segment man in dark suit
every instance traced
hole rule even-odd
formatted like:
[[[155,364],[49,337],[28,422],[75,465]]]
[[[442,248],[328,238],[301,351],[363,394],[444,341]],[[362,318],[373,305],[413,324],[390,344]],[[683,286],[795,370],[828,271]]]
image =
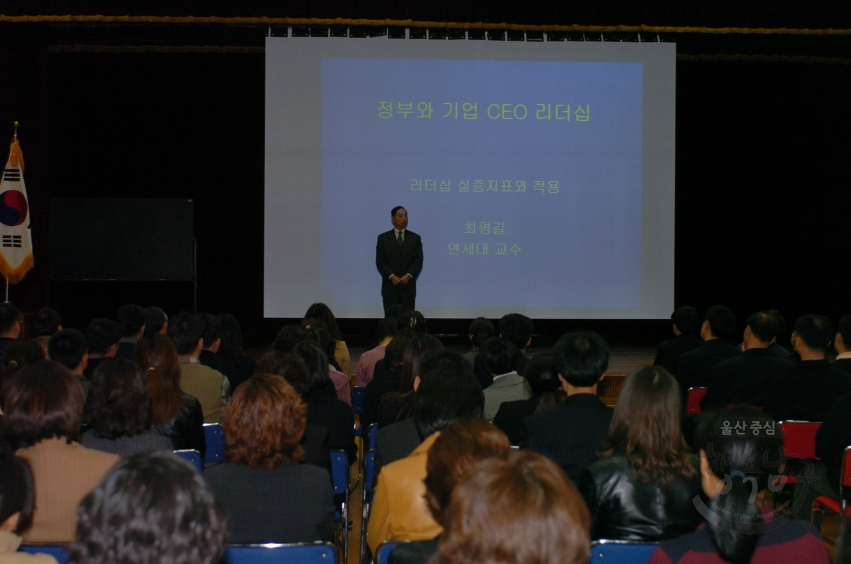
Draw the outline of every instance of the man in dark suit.
[[[834,341],[834,346],[838,353],[833,366],[851,373],[851,315],[847,315],[840,319]]]
[[[596,395],[597,385],[608,367],[609,349],[603,338],[593,332],[574,332],[562,336],[553,348],[554,363],[558,369],[560,382],[568,397],[555,408],[527,417],[525,421],[528,437],[528,448],[545,455],[562,467],[568,477],[576,483],[585,467],[597,459],[596,452],[606,438],[613,413]]]
[[[700,405],[703,412],[716,407],[725,407],[731,404],[756,405],[755,400],[769,388],[774,380],[789,373],[794,365],[791,361],[775,356],[769,349],[780,328],[779,320],[768,311],[754,313],[748,318],[743,340],[744,353],[721,362],[713,368],[707,392]]]
[[[714,305],[707,309],[705,320],[701,326],[700,335],[704,342],[701,346],[681,356],[677,368],[675,376],[685,397],[690,387],[708,387],[711,377],[711,372],[715,365],[724,360],[741,354],[741,349],[725,341],[732,334],[736,324],[735,318],[729,309],[720,305]]]
[[[674,310],[671,317],[675,338],[664,342],[658,345],[657,352],[654,362],[654,366],[661,366],[675,376],[680,356],[693,350],[701,345],[702,341],[697,335],[700,325],[699,315],[696,308],[689,306],[683,306]]]
[[[145,318],[144,309],[137,305],[128,304],[121,307],[118,311],[116,320],[122,327],[123,335],[119,342],[117,351],[115,356],[133,361],[134,359],[135,345],[145,332]]]
[[[423,262],[423,250],[420,236],[407,230],[408,216],[406,209],[398,205],[391,210],[391,221],[394,229],[378,235],[376,251],[376,265],[382,277],[381,292],[386,316],[393,305],[402,305],[415,310],[416,280],[422,270]]]

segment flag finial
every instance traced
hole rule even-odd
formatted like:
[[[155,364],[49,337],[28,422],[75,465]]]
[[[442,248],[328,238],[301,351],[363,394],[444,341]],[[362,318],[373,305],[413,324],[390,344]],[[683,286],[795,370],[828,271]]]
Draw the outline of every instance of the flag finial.
[[[19,122],[17,121],[16,121],[13,123],[14,127],[14,138],[16,141],[17,137],[17,130],[19,126]]]

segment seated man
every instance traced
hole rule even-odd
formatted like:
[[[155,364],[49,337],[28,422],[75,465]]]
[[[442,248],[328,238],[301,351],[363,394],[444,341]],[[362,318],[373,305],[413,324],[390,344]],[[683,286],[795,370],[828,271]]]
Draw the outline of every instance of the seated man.
[[[482,346],[479,353],[484,368],[491,376],[493,384],[484,389],[485,403],[484,417],[492,422],[502,402],[530,399],[531,391],[526,383],[526,379],[519,375],[515,369],[517,356],[517,350],[511,342],[504,338],[494,338],[485,342]]]
[[[48,354],[48,342],[51,336],[62,330],[62,317],[57,311],[50,308],[41,308],[33,317],[31,328],[33,338],[43,349]]]
[[[529,360],[525,355],[526,349],[531,343],[533,328],[532,320],[523,314],[511,313],[502,317],[499,322],[499,337],[506,339],[514,345],[517,351],[515,369],[519,375],[523,375]],[[474,372],[484,390],[492,384],[492,375],[484,368],[481,356],[477,355],[474,361]]]
[[[529,439],[528,448],[546,455],[562,467],[568,477],[576,483],[585,467],[597,459],[597,450],[606,438],[614,411],[597,397],[597,386],[608,367],[609,359],[609,349],[604,339],[595,333],[582,331],[569,333],[560,338],[553,349],[554,361],[558,369],[560,382],[568,398],[556,407],[526,418],[526,427]]]
[[[373,555],[381,543],[387,540],[419,540],[432,539],[441,533],[441,527],[434,519],[424,499],[427,457],[429,450],[443,428],[464,417],[481,417],[484,401],[484,397],[468,363],[456,352],[442,350],[427,355],[421,366],[421,374],[414,398],[413,418],[389,426],[382,431],[387,431],[398,425],[403,425],[410,421],[413,434],[426,438],[409,455],[383,467],[379,473],[367,530],[367,542]]]
[[[203,325],[203,330],[202,337],[204,341],[204,347],[199,356],[199,361],[202,365],[207,366],[219,372],[229,379],[232,390],[243,381],[234,364],[228,361],[223,359],[217,354],[221,345],[222,339],[222,325],[218,318],[210,314],[204,313],[198,315]]]
[[[68,368],[81,384],[87,397],[90,386],[90,382],[84,375],[88,362],[88,352],[86,338],[80,331],[73,329],[63,329],[52,336],[48,343],[48,354],[52,360]]]
[[[775,356],[769,349],[780,328],[777,318],[767,311],[753,313],[748,319],[743,338],[743,354],[720,362],[713,368],[708,390],[700,405],[703,412],[716,407],[726,407],[732,404],[756,405],[756,401],[771,385],[776,378],[786,375],[793,367],[791,361]]]
[[[129,304],[121,307],[118,311],[116,319],[118,323],[122,326],[123,335],[120,340],[116,356],[130,360],[134,360],[135,343],[145,334],[145,316],[144,309],[137,305]]]
[[[683,306],[673,311],[671,318],[673,331],[675,338],[664,342],[658,345],[657,352],[654,362],[654,366],[661,366],[668,370],[671,374],[675,375],[680,356],[693,350],[701,345],[702,341],[697,335],[700,325],[697,308],[689,306]]]
[[[833,366],[851,373],[851,315],[847,315],[840,319],[835,337],[834,346],[838,354],[834,362]]]
[[[809,314],[802,316],[796,321],[792,338],[795,352],[800,356],[801,362],[793,367],[787,375],[777,378],[761,397],[757,399],[768,413],[778,421],[787,420],[822,421],[835,400],[845,393],[851,391],[851,374],[832,366],[825,358],[825,351],[830,344],[834,334],[832,325],[826,316]]]
[[[86,338],[88,350],[88,361],[84,373],[86,377],[90,377],[99,364],[108,358],[112,358],[116,356],[118,348],[118,344],[122,337],[123,329],[119,323],[110,319],[100,318],[91,321],[86,330]]]
[[[706,317],[700,329],[700,336],[705,343],[693,350],[680,356],[675,375],[683,395],[687,394],[688,389],[692,387],[708,387],[711,377],[711,372],[715,365],[722,361],[740,355],[741,349],[724,341],[732,334],[736,324],[735,318],[729,309],[720,305],[715,305],[707,308]]]
[[[162,309],[156,306],[150,306],[144,310],[145,318],[145,334],[152,334],[157,333],[165,336],[167,335],[168,317]]]

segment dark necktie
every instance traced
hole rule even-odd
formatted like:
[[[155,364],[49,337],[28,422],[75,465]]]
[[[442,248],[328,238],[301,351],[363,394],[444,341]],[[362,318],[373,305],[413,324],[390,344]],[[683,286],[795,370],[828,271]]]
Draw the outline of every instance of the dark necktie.
[[[397,244],[398,242],[399,246],[402,246],[404,241],[403,240],[402,233],[401,231],[397,231]]]

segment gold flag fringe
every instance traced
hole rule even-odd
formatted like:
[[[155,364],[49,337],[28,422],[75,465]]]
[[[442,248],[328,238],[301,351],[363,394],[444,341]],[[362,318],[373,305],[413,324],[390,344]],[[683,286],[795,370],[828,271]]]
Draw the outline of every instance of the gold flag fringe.
[[[16,167],[20,166],[22,173],[24,170],[24,164],[22,152],[17,139],[13,139],[11,146],[10,161],[11,166]]]
[[[13,269],[4,256],[0,253],[0,272],[9,283],[10,284],[16,284],[21,281],[22,281],[25,276],[34,266],[33,254],[29,253],[24,259],[19,266]]]

